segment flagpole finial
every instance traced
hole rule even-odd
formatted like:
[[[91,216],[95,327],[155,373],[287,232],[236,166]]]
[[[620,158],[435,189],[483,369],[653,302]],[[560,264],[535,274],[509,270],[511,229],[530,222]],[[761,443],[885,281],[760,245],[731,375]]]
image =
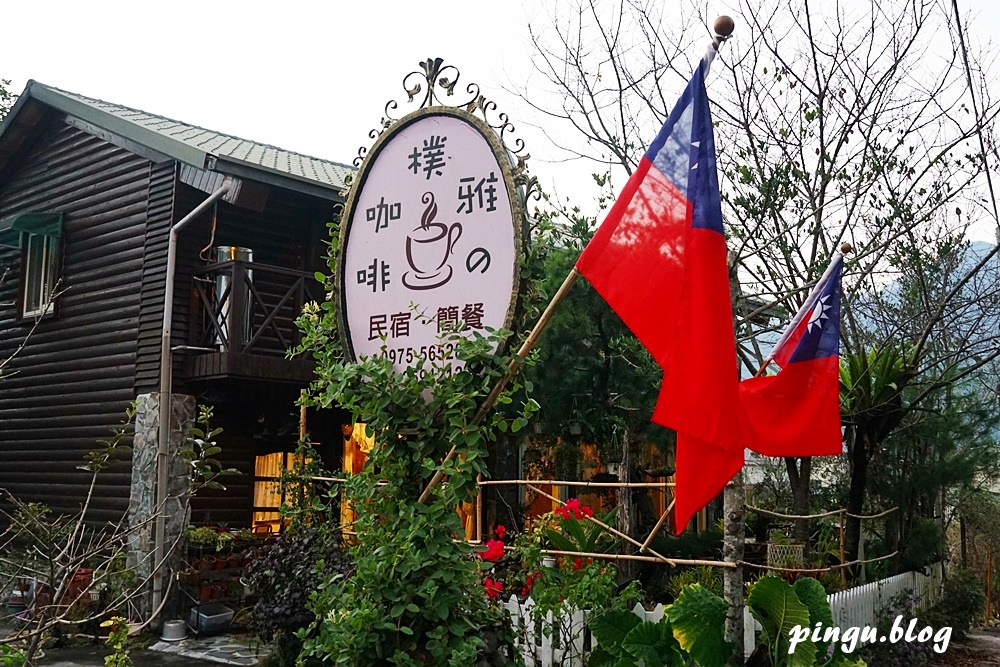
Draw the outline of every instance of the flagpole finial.
[[[721,15],[714,20],[713,28],[716,35],[724,39],[732,35],[735,28],[735,23],[732,17],[725,15]]]
[[[845,242],[841,244],[840,249],[841,253],[845,255],[853,251],[853,247],[849,242]]]

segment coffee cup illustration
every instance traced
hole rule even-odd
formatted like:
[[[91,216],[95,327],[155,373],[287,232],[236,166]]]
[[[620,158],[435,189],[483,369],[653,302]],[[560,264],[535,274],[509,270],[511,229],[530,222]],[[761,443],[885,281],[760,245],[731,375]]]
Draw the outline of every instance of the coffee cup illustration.
[[[426,192],[421,200],[429,205],[421,217],[421,224],[406,236],[406,258],[411,270],[403,275],[402,281],[405,286],[414,290],[426,290],[442,286],[449,281],[453,273],[449,260],[462,233],[462,224],[457,222],[450,225],[432,220],[437,215],[437,207],[432,193]]]

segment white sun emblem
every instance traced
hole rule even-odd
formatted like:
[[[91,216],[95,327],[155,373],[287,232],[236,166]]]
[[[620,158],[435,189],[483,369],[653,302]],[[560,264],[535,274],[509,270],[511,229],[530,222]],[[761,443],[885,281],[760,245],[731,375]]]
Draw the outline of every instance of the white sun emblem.
[[[831,308],[827,303],[829,295],[822,296],[812,310],[807,325],[807,332],[811,333],[815,324],[818,328],[822,326],[823,320],[828,319],[827,311]]]

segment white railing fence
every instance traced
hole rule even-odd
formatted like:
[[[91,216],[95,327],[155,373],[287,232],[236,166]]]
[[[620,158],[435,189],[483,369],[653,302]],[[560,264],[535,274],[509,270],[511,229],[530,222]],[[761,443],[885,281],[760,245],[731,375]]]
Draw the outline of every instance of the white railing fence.
[[[579,610],[554,617],[549,611],[543,620],[533,620],[531,612],[536,603],[529,597],[522,601],[513,597],[502,605],[510,613],[518,639],[519,649],[528,667],[581,667],[586,664],[586,657],[597,643],[586,624],[586,612]],[[908,591],[914,596],[917,606],[926,607],[939,602],[943,581],[943,565],[940,563],[930,567],[927,575],[916,572],[909,572],[832,594],[828,598],[836,625],[843,629],[849,627],[876,626],[880,610],[887,608],[893,599]],[[744,613],[744,656],[749,656],[755,648],[755,633],[759,627],[746,607]],[[660,604],[648,611],[637,602],[632,612],[644,620],[656,622],[664,616],[664,606]]]

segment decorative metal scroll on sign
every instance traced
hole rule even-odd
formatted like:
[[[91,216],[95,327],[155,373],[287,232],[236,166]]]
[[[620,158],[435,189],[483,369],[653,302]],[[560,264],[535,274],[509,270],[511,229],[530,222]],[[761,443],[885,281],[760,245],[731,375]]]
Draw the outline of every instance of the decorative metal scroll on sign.
[[[402,84],[407,96],[406,109],[401,110],[398,101],[392,100],[386,103],[380,127],[370,130],[369,136],[373,141],[412,110],[439,106],[457,108],[478,116],[494,131],[513,162],[512,171],[515,184],[521,191],[522,201],[540,197],[537,180],[528,174],[527,162],[531,155],[526,153],[523,139],[511,135],[516,130],[507,113],[499,111],[496,103],[485,98],[478,84],[468,83],[460,100],[454,100],[460,77],[460,71],[453,65],[445,65],[443,58],[429,58],[420,63],[421,69],[412,71],[403,78]],[[369,150],[369,146],[361,146],[352,166],[360,167]]]
[[[390,100],[379,128],[372,131],[373,146],[361,148],[354,164],[359,170],[346,196],[337,269],[340,330],[350,357],[382,356],[391,360],[395,369],[436,367],[458,369],[455,336],[510,328],[518,301],[520,269],[526,236],[526,199],[537,194],[536,180],[528,175],[523,140],[512,140],[513,123],[480,93],[479,85],[469,84],[459,104],[445,104],[456,95],[459,72],[439,59],[428,59],[403,79],[409,110]]]

